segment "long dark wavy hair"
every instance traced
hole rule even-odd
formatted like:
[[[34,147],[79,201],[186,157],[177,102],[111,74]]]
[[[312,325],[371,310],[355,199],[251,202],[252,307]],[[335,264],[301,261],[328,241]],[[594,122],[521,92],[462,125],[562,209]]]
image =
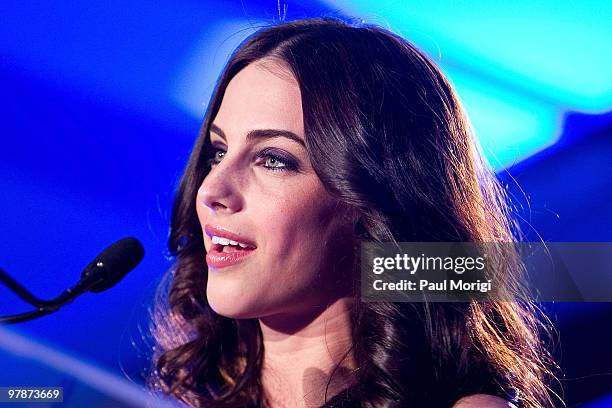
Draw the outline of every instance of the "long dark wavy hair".
[[[245,40],[232,55],[216,86],[198,138],[177,191],[172,216],[169,249],[176,262],[162,281],[154,309],[152,328],[156,343],[148,386],[195,407],[266,407],[260,376],[264,349],[258,319],[232,319],[216,314],[208,304],[205,291],[207,278],[203,238],[195,207],[197,190],[208,173],[207,160],[213,152],[207,135],[229,82],[242,68],[265,57],[283,62],[296,77],[301,92],[306,146],[313,168],[327,190],[340,201],[354,208],[360,217],[354,234],[361,240],[384,242],[418,241],[515,242],[521,234],[511,216],[505,192],[484,162],[456,95],[444,75],[424,54],[406,40],[380,27],[325,18],[287,22],[263,28]],[[358,365],[354,384],[337,396],[325,396],[326,406],[399,407],[448,407],[465,395],[484,392],[514,399],[517,405],[530,408],[555,406],[550,388],[552,362],[544,340],[547,327],[535,306],[526,301],[477,301],[458,303],[361,303],[359,290],[355,290],[352,349]],[[518,291],[519,257],[506,253],[499,257],[504,282]]]

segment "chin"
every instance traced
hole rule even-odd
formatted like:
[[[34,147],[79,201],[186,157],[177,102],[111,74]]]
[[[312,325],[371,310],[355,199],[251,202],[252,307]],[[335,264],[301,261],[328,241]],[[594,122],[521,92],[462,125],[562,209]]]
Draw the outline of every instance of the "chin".
[[[230,307],[219,307],[220,305],[213,304],[211,303],[210,305],[214,312],[219,315],[227,318],[234,319],[248,319],[257,317],[246,312],[246,311]]]
[[[219,315],[229,318],[236,319],[245,319],[254,317],[247,308],[240,307],[240,305],[230,301],[224,300],[217,302],[209,298],[209,304],[213,311]]]
[[[259,314],[255,307],[256,303],[246,300],[244,294],[238,296],[235,292],[229,293],[224,291],[220,291],[215,288],[215,290],[208,290],[207,295],[208,303],[214,312],[224,317],[236,319],[243,319],[256,318]]]

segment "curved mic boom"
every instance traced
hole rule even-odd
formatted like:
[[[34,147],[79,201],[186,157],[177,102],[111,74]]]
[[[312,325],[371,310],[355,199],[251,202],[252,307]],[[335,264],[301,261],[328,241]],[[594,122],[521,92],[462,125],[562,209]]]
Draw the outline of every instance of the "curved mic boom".
[[[12,324],[26,321],[55,312],[64,305],[70,302],[83,293],[87,291],[98,293],[110,288],[120,281],[123,277],[138,265],[144,256],[144,249],[141,243],[135,238],[125,238],[112,244],[99,254],[81,273],[81,278],[77,284],[63,292],[55,298],[50,300],[39,299],[33,295],[24,287],[0,269],[0,281],[24,300],[37,308],[36,310],[11,316],[0,316],[0,324]]]

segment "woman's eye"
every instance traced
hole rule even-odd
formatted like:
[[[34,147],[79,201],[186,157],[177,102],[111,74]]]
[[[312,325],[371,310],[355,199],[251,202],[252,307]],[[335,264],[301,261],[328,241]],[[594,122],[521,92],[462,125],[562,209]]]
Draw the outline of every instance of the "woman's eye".
[[[278,172],[285,171],[295,171],[299,168],[293,159],[284,157],[279,154],[270,152],[268,148],[256,154],[256,164],[270,171]],[[209,168],[212,168],[219,164],[227,153],[226,151],[220,148],[215,148],[207,162]]]
[[[279,153],[273,153],[271,149],[265,149],[256,155],[260,164],[260,165],[270,171],[279,171],[277,172],[286,171],[296,171],[298,167],[294,160]]]
[[[212,167],[220,163],[226,153],[224,150],[219,149],[215,149],[213,152],[212,158],[208,159],[208,164],[211,168]]]
[[[272,168],[282,168],[286,167],[285,163],[279,158],[272,156],[268,155],[266,159],[264,165],[265,167]]]
[[[221,150],[218,150],[215,152],[214,159],[216,162],[220,162],[224,156],[225,154],[225,152]]]

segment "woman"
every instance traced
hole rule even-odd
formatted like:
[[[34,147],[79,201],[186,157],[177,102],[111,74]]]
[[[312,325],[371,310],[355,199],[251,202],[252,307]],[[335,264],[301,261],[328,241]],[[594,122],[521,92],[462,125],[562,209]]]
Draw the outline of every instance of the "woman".
[[[196,407],[314,406],[415,407],[534,407],[553,406],[547,387],[549,360],[540,340],[534,308],[523,302],[416,303],[360,302],[358,266],[359,242],[442,241],[500,242],[514,240],[501,189],[481,159],[454,92],[440,71],[418,50],[403,39],[381,28],[327,19],[314,19],[285,23],[260,30],[245,41],[232,56],[219,81],[175,199],[169,246],[176,261],[168,276],[169,294],[160,296],[153,331],[158,342],[150,386]],[[505,258],[505,280],[513,283],[519,263],[511,256]]]

